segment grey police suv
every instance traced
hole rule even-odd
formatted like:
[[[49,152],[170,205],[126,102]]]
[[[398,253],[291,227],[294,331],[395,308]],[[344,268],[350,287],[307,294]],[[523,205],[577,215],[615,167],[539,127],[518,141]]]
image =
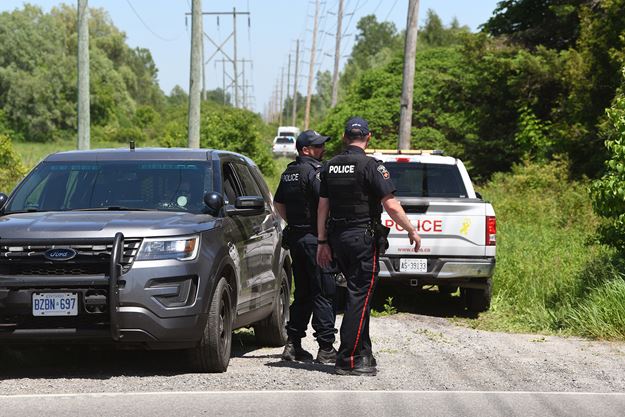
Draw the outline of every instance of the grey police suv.
[[[109,341],[128,346],[167,349],[187,349],[192,363],[198,371],[224,372],[230,360],[232,329],[253,325],[258,343],[277,346],[286,342],[285,324],[288,319],[289,290],[291,269],[288,253],[281,248],[281,224],[272,204],[271,195],[256,165],[244,156],[226,151],[179,149],[117,149],[55,153],[39,163],[9,196],[0,194],[0,345],[15,343],[85,342],[98,343]]]

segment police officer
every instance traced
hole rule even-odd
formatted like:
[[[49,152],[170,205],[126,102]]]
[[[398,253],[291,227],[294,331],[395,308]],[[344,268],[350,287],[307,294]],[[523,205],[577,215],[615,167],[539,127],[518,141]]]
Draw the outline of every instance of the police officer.
[[[290,318],[286,327],[288,339],[281,358],[287,361],[312,361],[312,355],[301,347],[301,340],[305,335],[312,313],[312,323],[319,348],[316,360],[321,363],[335,363],[336,351],[333,346],[336,330],[335,323],[334,297],[336,292],[334,275],[328,270],[321,270],[316,263],[317,241],[317,208],[319,195],[321,160],[324,153],[324,144],[329,138],[309,129],[301,133],[296,140],[296,146],[299,155],[294,162],[290,163],[282,175],[274,200],[275,207],[279,213],[288,223],[286,237],[292,258],[295,290],[293,302],[290,307]]]
[[[346,145],[345,151],[328,161],[321,173],[320,198],[318,208],[318,244],[317,261],[320,266],[325,266],[334,258],[347,280],[347,295],[344,315],[340,331],[340,344],[335,365],[336,373],[344,375],[375,375],[377,371],[369,334],[369,324],[370,304],[378,275],[380,251],[386,249],[388,229],[381,227],[382,205],[392,219],[407,231],[410,243],[415,245],[415,252],[420,246],[420,238],[398,201],[394,196],[395,189],[388,171],[381,162],[367,156],[364,151],[371,138],[367,120],[353,116],[346,124],[343,139]]]

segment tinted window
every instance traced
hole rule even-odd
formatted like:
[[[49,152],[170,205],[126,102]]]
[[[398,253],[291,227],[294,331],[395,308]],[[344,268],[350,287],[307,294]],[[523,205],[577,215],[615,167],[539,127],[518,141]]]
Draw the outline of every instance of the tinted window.
[[[260,196],[262,195],[259,188],[254,179],[248,167],[248,166],[240,164],[234,164],[236,170],[243,189],[243,195],[248,196]]]
[[[290,131],[282,131],[277,135],[284,136],[289,136],[294,137],[295,135],[295,133]]]
[[[397,163],[389,162],[384,164],[390,173],[392,181],[397,189],[395,196],[418,197],[433,197],[466,198],[467,194],[465,187],[457,167],[453,165],[410,163]]]
[[[294,139],[292,138],[284,137],[280,137],[276,139],[276,144],[292,144],[294,143]]]
[[[39,165],[18,189],[6,211],[55,211],[117,207],[180,211],[200,213],[204,210],[203,196],[205,192],[212,191],[212,180],[210,164],[206,162],[201,163],[168,161],[104,161],[100,162],[45,162]]]

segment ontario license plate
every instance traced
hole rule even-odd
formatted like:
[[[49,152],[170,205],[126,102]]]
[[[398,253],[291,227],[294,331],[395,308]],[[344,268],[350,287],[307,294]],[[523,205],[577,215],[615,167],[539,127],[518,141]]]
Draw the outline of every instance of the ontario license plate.
[[[419,258],[401,258],[399,266],[400,272],[427,272],[427,259]]]
[[[78,316],[78,297],[76,293],[33,293],[32,300],[32,310],[33,316]]]

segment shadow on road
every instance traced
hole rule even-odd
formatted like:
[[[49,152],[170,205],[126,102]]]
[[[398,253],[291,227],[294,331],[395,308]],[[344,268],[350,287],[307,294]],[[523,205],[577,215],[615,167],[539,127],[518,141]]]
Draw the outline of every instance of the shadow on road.
[[[470,312],[466,310],[462,298],[458,295],[452,295],[440,293],[436,290],[429,291],[425,290],[419,291],[411,287],[403,286],[378,285],[375,290],[372,302],[372,309],[381,312],[385,310],[385,306],[389,297],[392,297],[392,306],[399,312],[426,315],[436,317],[450,317],[477,318],[477,313]]]

